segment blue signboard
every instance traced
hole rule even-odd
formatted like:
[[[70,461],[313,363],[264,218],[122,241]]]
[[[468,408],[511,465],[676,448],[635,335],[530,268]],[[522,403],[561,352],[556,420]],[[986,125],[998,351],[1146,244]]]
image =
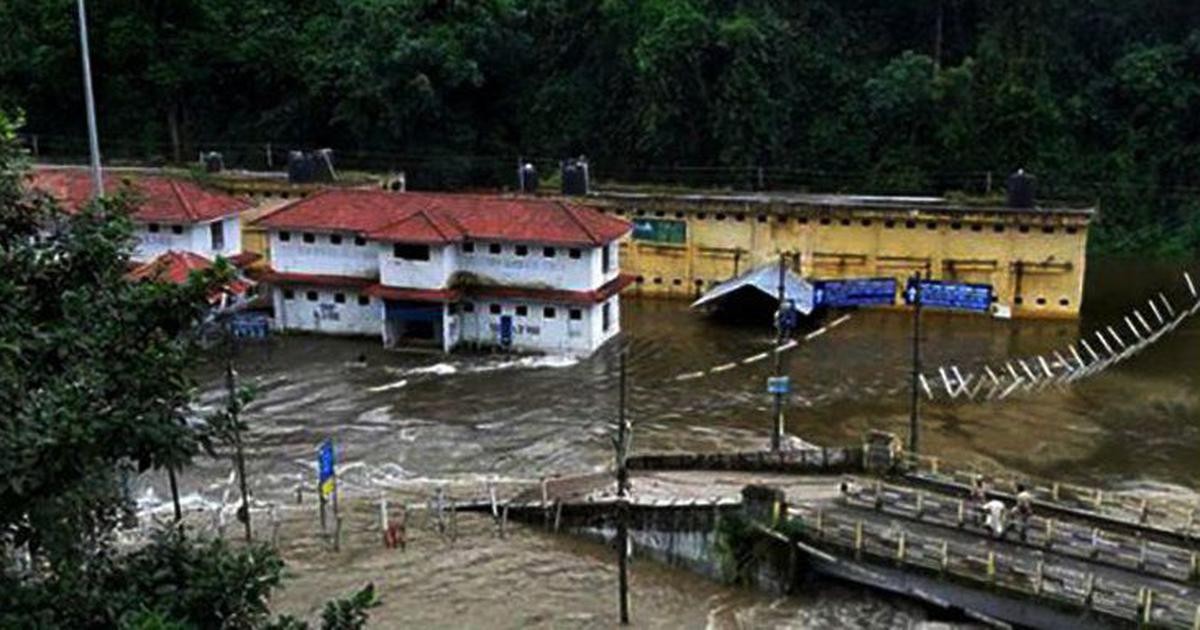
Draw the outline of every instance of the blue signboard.
[[[775,394],[788,394],[790,390],[790,381],[788,376],[773,377],[775,376],[767,378],[767,387],[768,393]]]
[[[920,301],[922,307],[941,308],[981,312],[988,312],[992,303],[992,286],[987,284],[965,283],[929,280],[920,280]],[[911,278],[905,292],[905,302],[912,305],[916,298],[916,288]]]
[[[335,458],[333,441],[330,439],[322,443],[318,451],[318,460],[319,486],[322,497],[328,497],[333,491],[335,471]]]
[[[841,307],[894,304],[897,285],[895,278],[865,278],[861,279],[829,280],[818,280],[813,282],[814,292],[814,306]]]

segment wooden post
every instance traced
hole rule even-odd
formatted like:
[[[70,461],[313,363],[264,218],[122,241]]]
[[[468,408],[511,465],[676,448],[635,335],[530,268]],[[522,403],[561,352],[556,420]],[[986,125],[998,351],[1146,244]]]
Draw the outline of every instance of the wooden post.
[[[816,515],[816,528],[819,539],[824,537],[824,519],[823,510],[818,507]]]
[[[335,520],[335,530],[333,544],[333,549],[336,553],[340,551],[340,546],[343,522],[341,516],[335,512],[334,516]]]
[[[172,498],[174,513],[174,522],[178,527],[181,523],[183,518],[175,470],[173,465],[168,465],[167,469],[168,473],[169,485]],[[34,136],[35,140],[36,147],[36,136]]]
[[[1044,561],[1038,560],[1036,567],[1035,582],[1034,586],[1036,595],[1040,595],[1042,591],[1044,576]]]
[[[296,490],[296,501],[297,505],[302,505],[302,486],[297,485]]]
[[[930,457],[930,470],[931,474],[937,475],[939,472],[939,460],[935,457]]]
[[[1051,497],[1053,501],[1058,502],[1060,499],[1060,486],[1058,482],[1053,482],[1051,489]]]
[[[987,557],[987,574],[989,583],[995,584],[996,572],[996,568],[995,551],[989,551]]]
[[[855,554],[856,558],[861,558],[861,554],[863,543],[863,522],[860,520],[855,523]]]
[[[504,539],[506,536],[506,528],[508,517],[509,505],[506,503],[503,507],[499,524],[499,534],[501,539]]]
[[[1045,521],[1045,544],[1048,549],[1053,545],[1054,527],[1054,522],[1053,518],[1047,518]]]
[[[557,533],[560,529],[563,507],[562,501],[556,501],[556,507],[553,532]]]
[[[897,562],[901,563],[905,560],[906,542],[905,532],[901,531],[898,538],[896,557]]]
[[[924,494],[922,490],[918,490],[916,500],[916,515],[919,520],[923,512],[924,506]]]
[[[947,571],[949,559],[948,554],[948,541],[943,541],[941,545],[941,555],[940,570],[943,572]]]

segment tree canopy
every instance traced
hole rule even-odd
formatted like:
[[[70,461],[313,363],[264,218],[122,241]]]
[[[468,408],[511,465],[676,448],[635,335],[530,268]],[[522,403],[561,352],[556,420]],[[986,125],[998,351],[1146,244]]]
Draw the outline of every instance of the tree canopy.
[[[184,286],[127,279],[133,241],[129,194],[97,200],[75,213],[64,213],[50,198],[27,189],[23,179],[24,161],[15,143],[15,124],[0,111],[0,507],[0,627],[77,628],[304,628],[295,618],[271,618],[267,597],[281,582],[282,561],[273,549],[257,544],[234,550],[221,541],[194,541],[173,527],[130,551],[117,548],[116,535],[133,515],[127,482],[140,472],[188,465],[209,432],[185,421],[195,393],[191,377],[196,348],[194,331],[208,306],[208,296],[228,278],[224,264],[194,274]],[[323,618],[323,628],[361,628],[375,597],[370,586],[349,599],[329,603]]]
[[[104,150],[108,156],[188,160],[198,149],[221,149],[232,164],[265,167],[263,145],[335,148],[343,164],[405,169],[417,187],[511,185],[517,155],[550,167],[559,158],[586,153],[598,175],[621,180],[731,186],[754,186],[761,166],[767,187],[829,191],[934,193],[984,190],[988,171],[998,180],[1020,166],[1038,174],[1044,195],[1101,203],[1105,218],[1096,235],[1101,248],[1181,250],[1196,243],[1197,162],[1200,136],[1200,5],[1188,0],[881,1],[657,0],[318,0],[111,0],[89,8]],[[0,105],[21,106],[46,153],[82,155],[85,144],[73,3],[69,0],[11,0],[0,6]]]

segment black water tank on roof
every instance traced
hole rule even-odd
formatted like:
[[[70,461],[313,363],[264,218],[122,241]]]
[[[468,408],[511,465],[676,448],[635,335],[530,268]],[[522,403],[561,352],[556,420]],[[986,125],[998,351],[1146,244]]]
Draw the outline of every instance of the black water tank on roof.
[[[307,153],[299,151],[290,151],[288,155],[288,177],[289,183],[301,183],[330,182],[335,181],[336,177],[332,162],[332,151],[328,149],[323,149],[313,152]]]
[[[1022,169],[1018,169],[1015,173],[1011,174],[1006,181],[1006,206],[1012,208],[1035,208],[1036,192],[1036,177],[1028,174]]]
[[[563,160],[561,172],[561,186],[563,195],[572,196],[586,196],[589,191],[589,173],[587,160],[581,157],[576,159]]]
[[[203,160],[206,172],[211,173],[221,172],[223,169],[223,157],[221,153],[213,151],[215,152],[208,152],[203,155]]]

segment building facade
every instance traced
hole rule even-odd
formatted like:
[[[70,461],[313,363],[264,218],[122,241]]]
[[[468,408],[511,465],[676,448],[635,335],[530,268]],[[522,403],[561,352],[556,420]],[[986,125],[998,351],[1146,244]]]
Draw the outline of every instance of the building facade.
[[[1016,318],[1077,318],[1082,303],[1088,229],[1095,212],[1090,208],[1013,208],[953,205],[939,199],[783,194],[654,194],[610,191],[592,193],[587,201],[605,212],[634,222],[633,236],[623,244],[626,271],[638,278],[631,294],[694,299],[713,286],[787,253],[793,270],[808,279],[895,277],[901,286],[914,272],[928,273],[932,278],[991,284],[998,307],[1005,307]]]
[[[282,329],[340,334],[379,335],[389,347],[425,347],[447,351],[459,345],[500,346],[517,350],[572,354],[588,354],[619,333],[619,291],[633,281],[620,273],[618,240],[631,229],[628,223],[587,208],[556,201],[513,197],[404,193],[375,190],[330,189],[292,202],[260,218],[254,224],[268,233],[271,267],[265,279],[274,285],[275,325]]]
[[[133,195],[134,208],[132,217],[137,241],[133,257],[137,262],[149,262],[168,252],[186,252],[210,259],[220,256],[242,263],[242,234],[239,215],[252,205],[243,199],[207,189],[191,181],[164,176],[141,173],[105,171],[105,194],[116,194],[125,190]],[[54,197],[67,212],[74,212],[83,207],[91,198],[91,182],[88,170],[74,167],[54,168],[44,167],[33,170],[29,185]]]

